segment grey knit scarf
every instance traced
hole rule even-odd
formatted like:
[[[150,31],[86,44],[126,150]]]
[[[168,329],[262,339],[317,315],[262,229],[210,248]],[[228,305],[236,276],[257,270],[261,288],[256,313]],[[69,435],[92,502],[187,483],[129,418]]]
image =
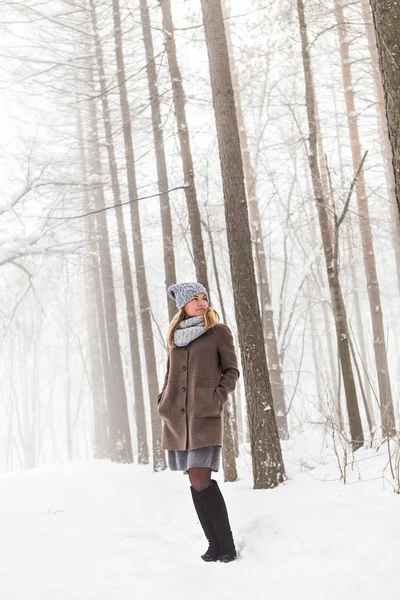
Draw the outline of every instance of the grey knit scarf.
[[[176,346],[181,347],[186,346],[193,341],[205,333],[204,318],[202,315],[197,317],[192,317],[181,321],[174,333],[174,342]]]

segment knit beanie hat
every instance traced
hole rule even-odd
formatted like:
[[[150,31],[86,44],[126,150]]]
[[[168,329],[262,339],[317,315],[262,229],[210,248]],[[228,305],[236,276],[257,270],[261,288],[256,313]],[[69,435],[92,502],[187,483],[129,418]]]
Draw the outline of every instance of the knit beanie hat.
[[[198,293],[204,293],[208,300],[208,295],[207,291],[203,285],[197,282],[188,282],[184,283],[174,284],[168,287],[168,294],[175,302],[178,309],[181,310],[187,302],[188,302]]]

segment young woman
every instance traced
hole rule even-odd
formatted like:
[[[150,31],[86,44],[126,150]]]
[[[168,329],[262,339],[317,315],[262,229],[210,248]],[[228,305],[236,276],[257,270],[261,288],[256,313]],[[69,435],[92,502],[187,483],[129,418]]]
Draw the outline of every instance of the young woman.
[[[191,493],[198,517],[209,543],[208,550],[201,557],[208,562],[214,561],[229,562],[234,560],[237,556],[225,503],[217,482],[211,478],[211,472],[219,469],[221,449],[223,438],[223,410],[230,393],[234,391],[239,374],[233,337],[228,327],[219,323],[219,315],[209,304],[207,291],[200,283],[191,282],[171,285],[167,292],[175,301],[179,311],[171,322],[168,335],[168,354],[167,371],[163,387],[158,399],[158,412],[163,421],[162,448],[168,451],[168,464],[172,471],[188,471],[191,487]]]

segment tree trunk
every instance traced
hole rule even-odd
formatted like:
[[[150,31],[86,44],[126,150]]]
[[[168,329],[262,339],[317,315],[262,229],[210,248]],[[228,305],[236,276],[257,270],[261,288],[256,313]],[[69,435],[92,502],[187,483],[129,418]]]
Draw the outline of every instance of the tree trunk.
[[[165,273],[167,287],[176,282],[176,276],[175,261],[173,243],[173,233],[168,188],[169,190],[166,160],[165,155],[163,131],[161,123],[161,113],[153,46],[150,20],[147,0],[140,0],[141,19],[144,45],[146,57],[146,67],[149,91],[157,170],[159,194],[160,194],[160,203],[161,219],[163,238]],[[168,301],[169,317],[171,321],[176,311],[176,307],[172,300],[167,295]]]
[[[352,291],[359,343],[359,349],[363,366],[362,370],[364,383],[363,385],[365,394],[366,410],[371,436],[373,436],[376,431],[376,427],[371,395],[371,389],[367,374],[365,371],[368,367],[363,321],[362,319],[360,302],[358,290],[357,278],[353,255],[353,248],[349,225],[347,224],[346,230],[346,235],[348,243],[348,247],[352,287]]]
[[[395,0],[370,0],[374,22],[382,83],[384,92],[388,133],[392,154],[392,158],[395,187],[395,194],[398,208],[400,212],[400,68],[400,4]]]
[[[224,416],[224,435],[223,458],[223,468],[225,481],[236,481],[238,477],[235,457],[238,457],[239,453],[237,425],[237,417],[235,393],[232,394],[233,418],[232,418],[228,405],[226,405]],[[212,257],[212,261],[216,283],[217,292],[223,320],[224,323],[228,323],[220,283],[213,239],[212,237],[211,228],[208,223],[207,229]]]
[[[103,279],[101,274],[102,268],[100,261],[99,243],[94,244],[94,275],[95,301],[97,320],[97,330],[99,334],[100,354],[100,364],[103,381],[103,394],[104,400],[99,406],[101,413],[101,428],[103,433],[101,434],[102,444],[102,451],[101,449],[102,458],[110,458],[110,444],[108,426],[109,421],[108,412],[108,403],[113,400],[113,393],[111,369],[108,352],[106,313],[104,298]],[[93,237],[98,237],[96,223],[96,219],[92,221],[93,233]],[[89,203],[89,206],[95,206],[94,203]]]
[[[123,130],[131,219],[137,283],[139,298],[143,295],[147,303],[144,310],[148,313],[149,303],[141,231],[139,208],[136,198],[138,198],[135,169],[135,162],[132,137],[130,112],[126,84],[123,51],[119,0],[113,0],[114,36],[118,78],[118,86],[123,124]],[[135,404],[135,412],[138,448],[138,462],[145,465],[149,462],[143,387],[142,382],[142,374],[138,332],[134,296],[132,300],[133,313],[129,325],[129,332],[132,363]],[[157,373],[151,363],[151,370],[147,372],[149,391],[153,446],[153,466],[158,465],[159,461],[161,431],[159,419],[155,412],[153,399],[158,396],[158,388]],[[147,317],[142,324],[144,340],[150,335],[152,341],[152,329],[146,331],[149,325]],[[141,305],[141,316],[143,319],[143,309]],[[145,287],[144,294],[141,287]]]
[[[334,346],[331,331],[330,307],[325,299],[325,281],[323,275],[323,268],[321,264],[321,258],[319,253],[319,249],[317,245],[318,235],[315,220],[308,210],[308,221],[310,225],[311,239],[311,243],[316,256],[315,263],[315,283],[322,299],[320,303],[321,305],[323,317],[327,352],[330,375],[330,385],[328,388],[332,395],[335,412],[334,416],[342,432],[343,429],[343,421],[341,407],[339,384],[340,373],[338,374],[336,369],[337,355]],[[306,177],[307,197],[312,198],[312,192],[310,182],[308,177]],[[323,355],[326,361],[326,354]],[[306,169],[305,163],[303,168]]]
[[[70,463],[73,459],[73,419],[71,403],[72,379],[71,374],[70,355],[71,347],[70,343],[69,314],[69,309],[68,298],[66,298],[64,305],[64,324],[65,337],[63,345],[65,352],[65,365],[64,372],[65,380],[64,384],[65,402],[65,406],[66,410],[65,414],[66,436],[67,458]],[[67,272],[63,272],[63,277],[66,283],[66,288],[70,289],[69,280],[68,265],[63,264],[62,270]]]
[[[392,239],[394,246],[398,286],[400,291],[400,218],[396,203],[395,188],[392,153],[388,133],[384,96],[379,66],[379,61],[375,34],[370,6],[368,0],[361,0],[361,5],[371,59],[377,103],[377,113],[380,142],[385,168],[385,173],[388,193],[390,216],[391,214]]]
[[[305,17],[303,0],[297,0],[297,4],[302,48],[302,54],[305,82],[307,115],[309,127],[309,144],[310,148],[309,161],[312,182],[320,226],[333,312],[336,326],[338,348],[344,383],[352,444],[355,450],[362,446],[364,441],[350,354],[347,318],[337,271],[334,267],[334,259],[333,246],[329,227],[329,223],[318,164],[315,105],[314,104],[315,95],[312,77],[308,38]]]
[[[111,120],[105,75],[103,56],[94,4],[94,0],[90,0],[91,15],[95,46],[95,50],[100,87],[106,143],[114,202],[116,206],[115,211],[117,222],[119,245],[120,249],[129,327],[133,325],[129,322],[135,318],[135,309],[133,301],[133,288],[127,241],[121,203],[121,199],[117,165],[112,137]],[[118,462],[133,462],[133,456],[129,424],[126,392],[121,362],[120,378],[114,382],[119,388],[115,398],[117,433],[117,439],[113,451],[113,458]],[[111,363],[114,357],[110,357]]]
[[[116,52],[118,85],[123,125],[124,143],[131,217],[136,274],[146,364],[151,417],[153,454],[153,467],[155,471],[164,470],[166,466],[164,453],[161,448],[161,421],[157,413],[156,401],[159,391],[153,333],[152,328],[150,304],[144,258],[139,209],[135,168],[135,160],[133,146],[130,111],[126,85],[125,67],[123,54],[121,24],[119,5],[119,0],[113,0],[113,9],[115,48]],[[131,343],[134,371],[135,387],[135,400],[137,415],[138,435],[142,444],[146,440],[142,435],[146,433],[143,397],[143,389],[141,383],[141,374],[139,348],[137,331],[135,322],[135,330],[130,332],[132,337]]]
[[[104,312],[99,313],[99,308],[103,311],[103,305],[101,297],[101,284],[95,235],[94,216],[90,216],[83,222],[83,227],[87,249],[87,256],[84,275],[85,283],[86,311],[90,365],[90,383],[92,396],[93,416],[93,452],[94,458],[106,458],[108,454],[108,442],[106,402],[104,383],[104,376],[101,359],[101,335],[105,340]],[[84,185],[83,198],[83,206],[85,214],[90,211],[90,203],[88,187],[87,161],[84,150],[82,116],[78,103],[77,116],[77,124],[82,184]]]
[[[113,453],[118,441],[118,426],[116,414],[116,408],[121,400],[115,401],[117,394],[121,393],[120,388],[123,383],[123,374],[114,283],[107,219],[105,209],[104,189],[102,183],[102,169],[100,145],[97,125],[98,121],[95,101],[91,100],[87,103],[89,107],[89,132],[88,139],[89,155],[88,168],[91,181],[94,177],[97,181],[91,191],[93,208],[98,211],[95,217],[95,224],[100,267],[101,285],[102,292],[101,297],[104,309],[97,303],[98,315],[104,314],[105,330],[106,335],[101,335],[100,340],[101,346],[102,368],[104,377],[106,396],[108,431],[109,436],[107,456],[113,459]],[[94,92],[94,79],[91,66],[88,62],[87,68],[89,76],[89,89]]]
[[[194,177],[194,168],[190,144],[189,130],[187,124],[185,105],[185,96],[180,69],[178,65],[170,0],[160,0],[162,12],[165,46],[167,54],[170,76],[172,84],[174,106],[184,175],[185,192],[193,250],[194,260],[197,280],[203,284],[210,293],[208,281],[207,268],[204,246],[201,228],[201,220]]]
[[[246,441],[246,443],[249,443],[249,439],[247,421],[247,412],[246,415],[246,423],[244,423],[242,404],[242,395],[241,390],[240,381],[235,390],[236,408],[236,417],[238,437],[238,446]]]
[[[314,301],[312,287],[309,279],[307,282],[307,294],[310,300],[309,312],[310,330],[315,377],[315,382],[318,401],[318,407],[322,415],[325,411],[324,402],[324,389],[322,383],[320,366],[322,353],[320,351],[319,338],[317,331],[313,305]]]
[[[248,212],[239,136],[222,10],[220,0],[201,0],[206,41],[208,53],[212,93],[220,157],[231,271],[236,315],[246,391],[250,430],[254,485],[255,489],[275,487],[285,479],[285,474],[273,403],[266,357],[254,269]]]
[[[321,180],[322,191],[325,199],[326,205],[330,207],[326,214],[328,220],[329,234],[333,240],[333,225],[332,220],[334,201],[329,186],[327,164],[324,149],[320,117],[319,118],[318,101],[314,96],[316,134],[318,153],[318,162]],[[334,351],[332,337],[330,333],[331,328],[330,309],[328,302],[324,300],[322,303],[322,308],[326,331],[330,369],[332,374],[333,404],[336,410],[334,417],[341,431],[343,431],[343,417],[341,408],[340,387],[336,372],[336,366],[337,358]],[[323,269],[321,263],[321,258],[318,254],[316,262],[317,279],[322,293],[324,294],[325,288],[325,284],[323,276]],[[311,70],[311,75],[313,87],[315,90],[313,73]],[[312,226],[315,230],[315,221],[312,219]]]
[[[246,190],[249,209],[250,227],[256,266],[258,271],[259,293],[263,331],[266,348],[268,366],[277,424],[280,438],[285,440],[289,437],[285,399],[285,392],[283,375],[278,348],[274,322],[274,316],[272,307],[266,254],[257,191],[256,177],[250,155],[246,127],[242,108],[240,86],[231,39],[229,22],[225,18],[225,30],[227,42],[235,104]]]
[[[365,272],[366,276],[374,343],[374,352],[378,383],[383,437],[392,437],[395,433],[395,421],[386,348],[384,328],[379,286],[376,267],[373,239],[369,213],[368,201],[364,177],[364,172],[362,169],[356,182],[356,194]],[[338,27],[343,82],[351,149],[354,173],[356,173],[362,159],[357,116],[355,105],[349,49],[349,40],[343,7],[340,0],[335,0],[335,11]]]

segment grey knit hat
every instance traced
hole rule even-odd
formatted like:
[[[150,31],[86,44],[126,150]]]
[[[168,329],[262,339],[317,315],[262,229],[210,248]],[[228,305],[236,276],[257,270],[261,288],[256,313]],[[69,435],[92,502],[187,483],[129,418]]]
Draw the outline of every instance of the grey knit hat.
[[[208,297],[208,293],[204,286],[197,282],[187,282],[185,283],[174,284],[168,287],[168,294],[175,302],[178,309],[181,310],[187,302],[188,302],[198,293],[203,293]]]

